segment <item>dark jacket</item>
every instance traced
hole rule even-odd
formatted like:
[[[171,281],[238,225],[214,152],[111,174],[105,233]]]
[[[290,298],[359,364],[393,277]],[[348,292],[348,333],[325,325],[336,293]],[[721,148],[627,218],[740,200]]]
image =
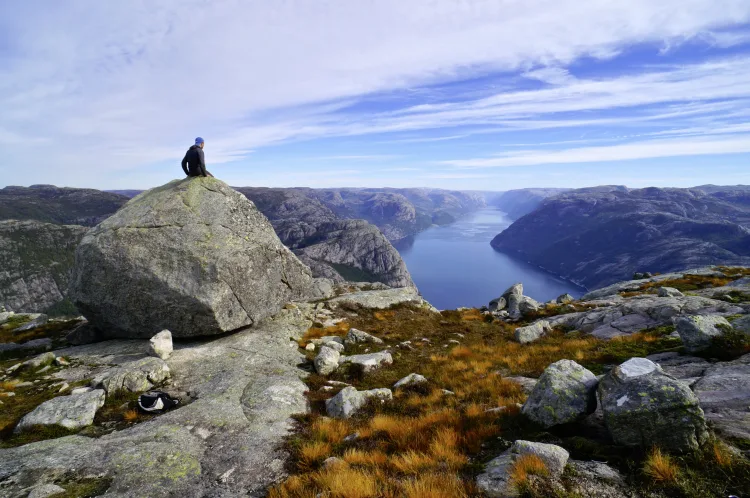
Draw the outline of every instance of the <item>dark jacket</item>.
[[[204,153],[200,146],[196,145],[192,145],[188,150],[181,164],[183,170],[188,177],[201,176],[206,177],[207,173],[205,163]]]

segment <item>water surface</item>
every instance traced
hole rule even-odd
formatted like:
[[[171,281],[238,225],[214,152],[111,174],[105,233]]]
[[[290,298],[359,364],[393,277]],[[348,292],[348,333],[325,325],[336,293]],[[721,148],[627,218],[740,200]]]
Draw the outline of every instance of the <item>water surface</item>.
[[[503,212],[493,208],[484,208],[447,226],[434,226],[412,237],[399,241],[394,244],[404,260],[413,279],[423,296],[438,309],[453,309],[461,306],[478,307],[486,304],[516,282],[524,283],[524,294],[540,301],[548,301],[566,292],[578,298],[585,292],[583,288],[506,254],[495,251],[490,245],[491,239],[510,225],[511,221]]]

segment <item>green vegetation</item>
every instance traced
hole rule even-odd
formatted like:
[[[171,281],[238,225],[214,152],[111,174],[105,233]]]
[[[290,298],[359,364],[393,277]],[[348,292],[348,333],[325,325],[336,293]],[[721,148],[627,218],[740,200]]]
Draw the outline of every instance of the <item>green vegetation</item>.
[[[348,265],[335,263],[325,262],[334,268],[346,281],[359,282],[380,282],[379,277],[365,270]]]

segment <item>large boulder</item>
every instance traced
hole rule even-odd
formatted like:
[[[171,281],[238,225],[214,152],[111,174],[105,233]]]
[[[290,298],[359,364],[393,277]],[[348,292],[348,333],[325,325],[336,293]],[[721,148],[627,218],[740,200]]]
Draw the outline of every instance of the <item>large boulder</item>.
[[[592,413],[596,410],[596,388],[598,381],[594,374],[574,361],[563,359],[548,366],[540,377],[524,405],[522,411],[528,418],[541,425],[549,427],[575,421]]]
[[[222,182],[213,178],[192,178],[172,182],[136,196],[116,213],[86,234],[77,250],[69,294],[72,301],[94,326],[108,336],[149,338],[161,330],[169,329],[174,337],[188,337],[220,334],[253,325],[277,312],[286,302],[306,296],[312,287],[311,272],[282,244],[268,221],[249,200]]]
[[[515,339],[522,344],[533,342],[552,331],[552,328],[549,322],[545,320],[539,320],[533,324],[524,327],[520,327],[515,330]]]
[[[714,338],[723,336],[726,332],[731,330],[732,326],[724,317],[716,315],[709,315],[705,316],[696,315],[692,316],[679,317],[674,320],[679,335],[683,342],[686,351],[693,353],[702,351],[710,347]]]
[[[645,447],[658,446],[667,450],[680,451],[695,450],[707,439],[708,435],[704,414],[699,404],[699,400],[686,384],[677,380],[663,372],[661,368],[653,362],[645,358],[633,358],[615,368],[599,382],[599,394],[605,422],[614,441],[618,444],[634,447]]]

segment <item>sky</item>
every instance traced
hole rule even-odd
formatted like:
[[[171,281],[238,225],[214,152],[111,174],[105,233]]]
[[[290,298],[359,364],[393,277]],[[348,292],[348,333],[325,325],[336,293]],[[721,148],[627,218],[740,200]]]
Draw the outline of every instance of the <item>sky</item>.
[[[249,0],[141,0],[115,1],[0,0],[0,186],[41,184],[108,189],[149,188],[183,176],[179,163],[196,136],[204,137],[207,166],[212,173],[234,186],[417,187],[499,191],[527,187],[578,187],[611,184],[633,187],[750,184],[750,1],[746,0]]]

